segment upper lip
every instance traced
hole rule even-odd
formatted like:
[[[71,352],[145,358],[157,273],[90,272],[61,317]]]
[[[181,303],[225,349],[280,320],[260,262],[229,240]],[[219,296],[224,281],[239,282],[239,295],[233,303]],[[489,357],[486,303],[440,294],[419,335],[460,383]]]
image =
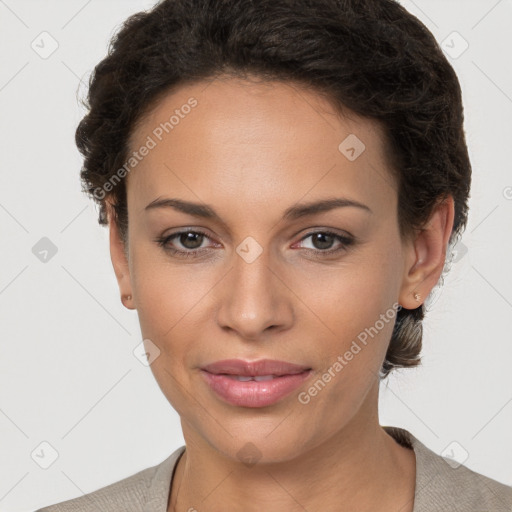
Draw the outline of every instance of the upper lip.
[[[301,373],[312,368],[303,365],[295,364],[284,361],[265,359],[254,361],[247,361],[240,359],[228,359],[214,362],[201,368],[211,374],[226,374],[242,376],[256,376],[275,375],[277,376]]]

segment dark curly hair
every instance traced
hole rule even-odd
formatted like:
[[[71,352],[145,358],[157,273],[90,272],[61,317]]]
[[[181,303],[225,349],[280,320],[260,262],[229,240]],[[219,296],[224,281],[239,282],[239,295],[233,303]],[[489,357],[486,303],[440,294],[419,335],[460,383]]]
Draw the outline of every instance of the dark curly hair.
[[[108,54],[95,68],[90,78],[86,106],[88,111],[76,129],[76,143],[85,160],[81,172],[83,190],[99,204],[99,224],[108,225],[106,205],[108,200],[126,249],[128,220],[125,180],[115,175],[130,158],[130,136],[137,124],[163,96],[179,86],[224,76],[241,77],[255,76],[265,81],[291,81],[325,96],[340,113],[348,109],[363,117],[378,121],[384,129],[387,151],[398,188],[398,221],[402,238],[410,236],[428,220],[438,202],[449,196],[453,196],[455,209],[450,246],[466,227],[471,170],[463,126],[463,108],[459,80],[435,39],[426,27],[395,0],[163,0],[149,11],[137,13],[128,18],[111,41]],[[381,372],[382,379],[394,368],[417,366],[420,361],[424,309],[422,305],[415,309],[399,308],[393,332]]]

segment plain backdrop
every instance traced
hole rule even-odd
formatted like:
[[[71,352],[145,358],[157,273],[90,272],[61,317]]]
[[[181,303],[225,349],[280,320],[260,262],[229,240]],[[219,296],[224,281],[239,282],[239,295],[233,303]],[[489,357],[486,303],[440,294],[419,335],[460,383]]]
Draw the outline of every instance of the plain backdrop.
[[[0,512],[28,511],[92,491],[162,461],[183,442],[179,418],[160,391],[150,371],[132,353],[141,340],[136,312],[123,308],[108,251],[108,229],[98,226],[96,206],[80,191],[79,174],[81,158],[74,144],[74,130],[84,111],[77,100],[94,65],[105,55],[108,41],[125,17],[155,4],[144,0],[0,0],[0,180]],[[443,46],[461,81],[465,107],[465,125],[473,168],[473,180],[469,222],[443,286],[432,294],[425,324],[423,363],[421,368],[397,372],[381,385],[380,424],[405,427],[435,452],[459,459],[469,468],[512,486],[512,275],[510,268],[512,249],[512,176],[510,160],[512,100],[511,37],[512,2],[508,0],[404,1],[403,5],[426,24]]]

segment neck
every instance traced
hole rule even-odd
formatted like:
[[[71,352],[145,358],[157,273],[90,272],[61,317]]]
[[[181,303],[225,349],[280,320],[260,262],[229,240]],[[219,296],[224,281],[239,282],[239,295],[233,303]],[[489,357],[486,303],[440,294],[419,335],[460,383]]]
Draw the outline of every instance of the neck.
[[[363,410],[350,422],[332,436],[308,450],[300,452],[296,457],[282,462],[259,463],[250,466],[221,454],[200,438],[193,436],[186,444],[186,451],[179,460],[172,483],[168,512],[219,512],[227,510],[264,510],[268,512],[316,510],[333,511],[389,511],[409,512],[413,510],[416,462],[413,451],[398,444],[378,423],[377,405],[373,414]],[[378,389],[373,398],[378,398]]]

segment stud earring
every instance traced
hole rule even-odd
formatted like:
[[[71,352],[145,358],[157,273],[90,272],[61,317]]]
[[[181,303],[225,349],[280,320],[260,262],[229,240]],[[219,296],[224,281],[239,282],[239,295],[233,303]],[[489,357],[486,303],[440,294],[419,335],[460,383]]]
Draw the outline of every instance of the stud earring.
[[[420,298],[421,298],[419,293],[415,292],[413,296],[414,296],[414,299],[418,302],[420,302]]]
[[[124,299],[129,300],[131,300],[132,296],[130,295],[126,295],[122,297],[123,299],[124,301]]]

